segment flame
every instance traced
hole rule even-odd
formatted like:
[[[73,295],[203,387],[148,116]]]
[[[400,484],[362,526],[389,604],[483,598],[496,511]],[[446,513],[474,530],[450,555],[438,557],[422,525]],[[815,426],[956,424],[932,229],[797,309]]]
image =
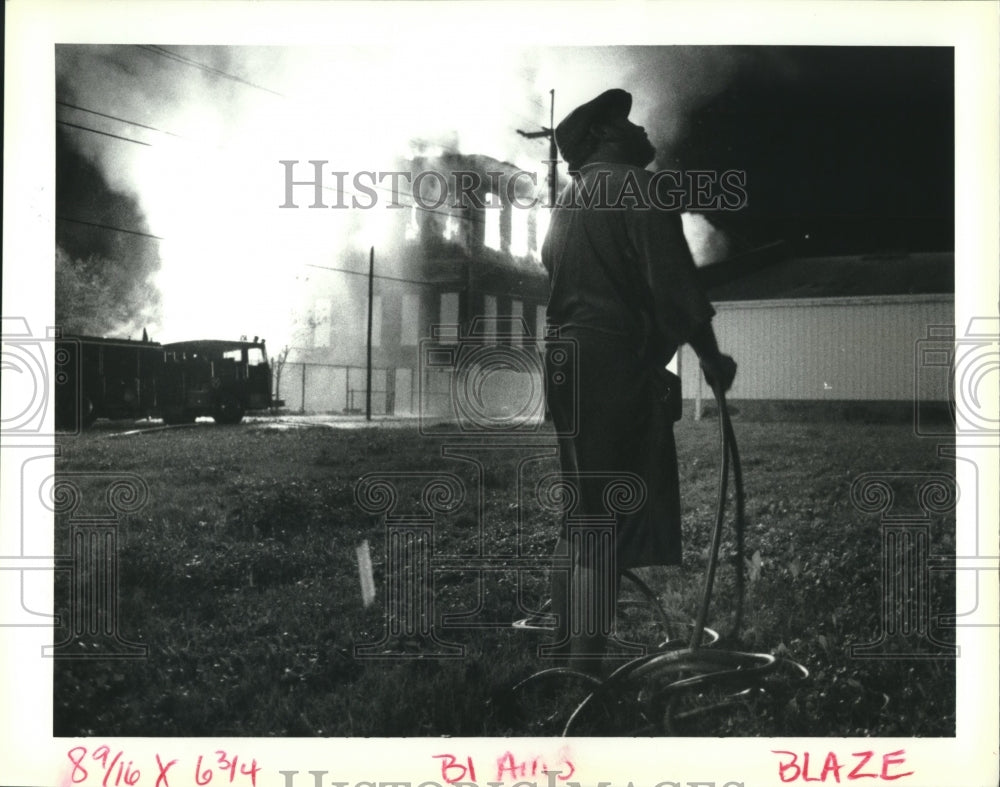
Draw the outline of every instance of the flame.
[[[160,338],[263,333],[279,346],[290,339],[296,315],[310,307],[318,278],[308,278],[306,265],[341,267],[360,249],[376,246],[383,261],[397,250],[389,247],[396,212],[380,205],[372,210],[313,208],[310,186],[296,186],[304,204],[296,209],[279,209],[285,195],[281,160],[296,160],[305,181],[310,160],[325,160],[323,201],[330,206],[357,194],[349,180],[355,172],[394,170],[408,155],[462,150],[511,162],[537,173],[540,192],[546,191],[548,141],[523,139],[516,129],[537,130],[549,124],[549,89],[556,89],[556,118],[614,84],[629,87],[636,94],[635,113],[640,121],[656,108],[656,91],[676,70],[677,48],[513,48],[496,57],[474,57],[475,68],[456,67],[464,55],[453,47],[423,47],[419,54],[376,45],[332,48],[224,47],[185,46],[164,48],[184,63],[143,47],[70,45],[57,48],[57,68],[62,94],[81,106],[153,128],[128,131],[152,144],[149,148],[82,132],[73,137],[83,152],[97,162],[115,187],[137,196],[152,233],[166,238],[160,245],[161,270],[154,280],[162,299],[162,321],[149,327]],[[514,254],[526,254],[527,230],[520,216],[512,239]],[[536,237],[544,238],[548,211],[539,210]],[[343,191],[331,179],[334,171],[349,172]],[[684,61],[686,85],[698,79],[689,59]],[[450,239],[459,233],[454,219],[442,221]],[[326,287],[342,286],[337,277],[329,276]],[[109,127],[121,132],[123,125],[108,120]],[[643,66],[655,63],[652,76]]]

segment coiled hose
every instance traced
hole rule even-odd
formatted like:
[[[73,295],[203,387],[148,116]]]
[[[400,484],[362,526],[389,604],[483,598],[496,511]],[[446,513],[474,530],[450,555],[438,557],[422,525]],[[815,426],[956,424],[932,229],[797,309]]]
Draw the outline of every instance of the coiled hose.
[[[721,457],[716,516],[700,606],[687,647],[644,655],[626,662],[604,679],[569,668],[552,668],[536,672],[513,687],[515,693],[544,681],[556,679],[576,682],[584,687],[585,695],[569,714],[561,730],[563,737],[572,734],[595,716],[603,716],[606,726],[619,727],[604,734],[675,734],[677,722],[703,712],[723,710],[744,700],[751,694],[776,681],[798,682],[808,677],[808,670],[796,662],[771,655],[702,647],[705,632],[718,638],[707,626],[725,519],[730,469],[733,476],[735,504],[734,528],[737,607],[729,638],[735,638],[741,628],[745,596],[744,571],[745,531],[745,509],[742,470],[735,436],[723,389],[713,384],[713,391],[719,413]],[[720,702],[686,711],[679,710],[680,698],[689,693],[703,691],[709,687],[728,692]],[[655,603],[662,619],[666,616],[652,594],[632,572],[624,572]]]

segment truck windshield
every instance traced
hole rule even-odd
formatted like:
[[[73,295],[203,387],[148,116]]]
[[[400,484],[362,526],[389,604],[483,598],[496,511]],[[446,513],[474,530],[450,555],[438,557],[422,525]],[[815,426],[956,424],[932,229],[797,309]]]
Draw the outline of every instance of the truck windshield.
[[[221,355],[224,360],[231,360],[239,362],[243,361],[245,352],[247,363],[251,366],[257,366],[265,363],[266,359],[262,346],[251,346],[244,349],[240,348],[226,351]]]

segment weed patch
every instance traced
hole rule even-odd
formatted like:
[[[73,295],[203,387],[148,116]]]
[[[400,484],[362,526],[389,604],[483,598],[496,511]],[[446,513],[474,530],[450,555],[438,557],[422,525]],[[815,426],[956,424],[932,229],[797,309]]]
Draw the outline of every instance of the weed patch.
[[[535,653],[545,636],[512,629],[510,622],[542,609],[549,595],[546,570],[500,563],[480,570],[460,565],[462,557],[545,558],[553,549],[558,524],[532,495],[518,494],[557,469],[552,438],[537,452],[441,450],[459,439],[421,434],[414,428],[336,430],[321,426],[276,432],[255,424],[228,430],[203,423],[191,428],[115,437],[103,430],[62,439],[57,472],[81,473],[82,497],[100,495],[101,473],[120,471],[139,475],[149,488],[147,505],[122,517],[118,525],[119,617],[122,636],[149,646],[148,659],[54,661],[54,734],[60,736],[492,736],[537,734],[546,710],[527,710],[508,691],[513,684],[549,664]],[[747,546],[740,565],[731,529],[725,536],[708,625],[726,635],[736,620],[736,571],[746,578],[743,625],[723,646],[787,656],[808,666],[811,678],[789,690],[780,687],[719,714],[697,715],[679,734],[750,736],[947,736],[955,733],[955,661],[944,659],[851,657],[851,647],[878,641],[884,627],[885,582],[912,592],[912,575],[883,575],[883,531],[878,517],[851,502],[851,482],[866,472],[952,473],[954,468],[935,455],[935,446],[914,438],[906,426],[873,424],[737,423],[748,504]],[[460,659],[420,658],[424,643],[401,641],[383,611],[388,584],[385,522],[356,505],[357,479],[375,472],[449,472],[459,480],[464,502],[433,514],[434,554],[456,557],[455,563],[435,569],[426,600],[432,626],[449,645],[465,649]],[[717,426],[710,420],[677,424],[684,523],[684,565],[639,572],[669,613],[677,637],[687,637],[697,612],[715,512],[718,468]],[[936,640],[954,641],[935,621],[954,612],[954,574],[943,570],[930,576],[928,621]],[[663,623],[623,593],[622,630],[653,645],[663,640]],[[946,511],[930,519],[925,550],[940,560],[954,555],[955,516]],[[419,478],[398,483],[396,515],[412,518],[428,515]],[[371,607],[362,606],[356,550],[365,540],[370,544],[377,598]],[[360,659],[355,649],[412,647],[411,659]],[[56,572],[57,612],[68,612],[70,585],[64,572]],[[56,517],[56,547],[69,551],[69,521]],[[912,492],[901,474],[900,501]],[[901,561],[920,558],[902,550]]]

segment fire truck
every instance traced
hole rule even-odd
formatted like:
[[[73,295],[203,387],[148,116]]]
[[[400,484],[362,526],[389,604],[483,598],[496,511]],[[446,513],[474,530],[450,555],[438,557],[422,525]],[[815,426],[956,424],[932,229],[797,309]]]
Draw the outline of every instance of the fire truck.
[[[109,419],[158,417],[168,424],[192,423],[200,416],[212,416],[219,424],[237,424],[248,410],[265,410],[276,404],[271,397],[271,373],[264,341],[199,340],[164,344],[154,342],[79,336],[65,336],[56,341],[56,350],[64,376],[56,390],[55,411],[57,426],[62,429],[86,428],[99,418]]]

